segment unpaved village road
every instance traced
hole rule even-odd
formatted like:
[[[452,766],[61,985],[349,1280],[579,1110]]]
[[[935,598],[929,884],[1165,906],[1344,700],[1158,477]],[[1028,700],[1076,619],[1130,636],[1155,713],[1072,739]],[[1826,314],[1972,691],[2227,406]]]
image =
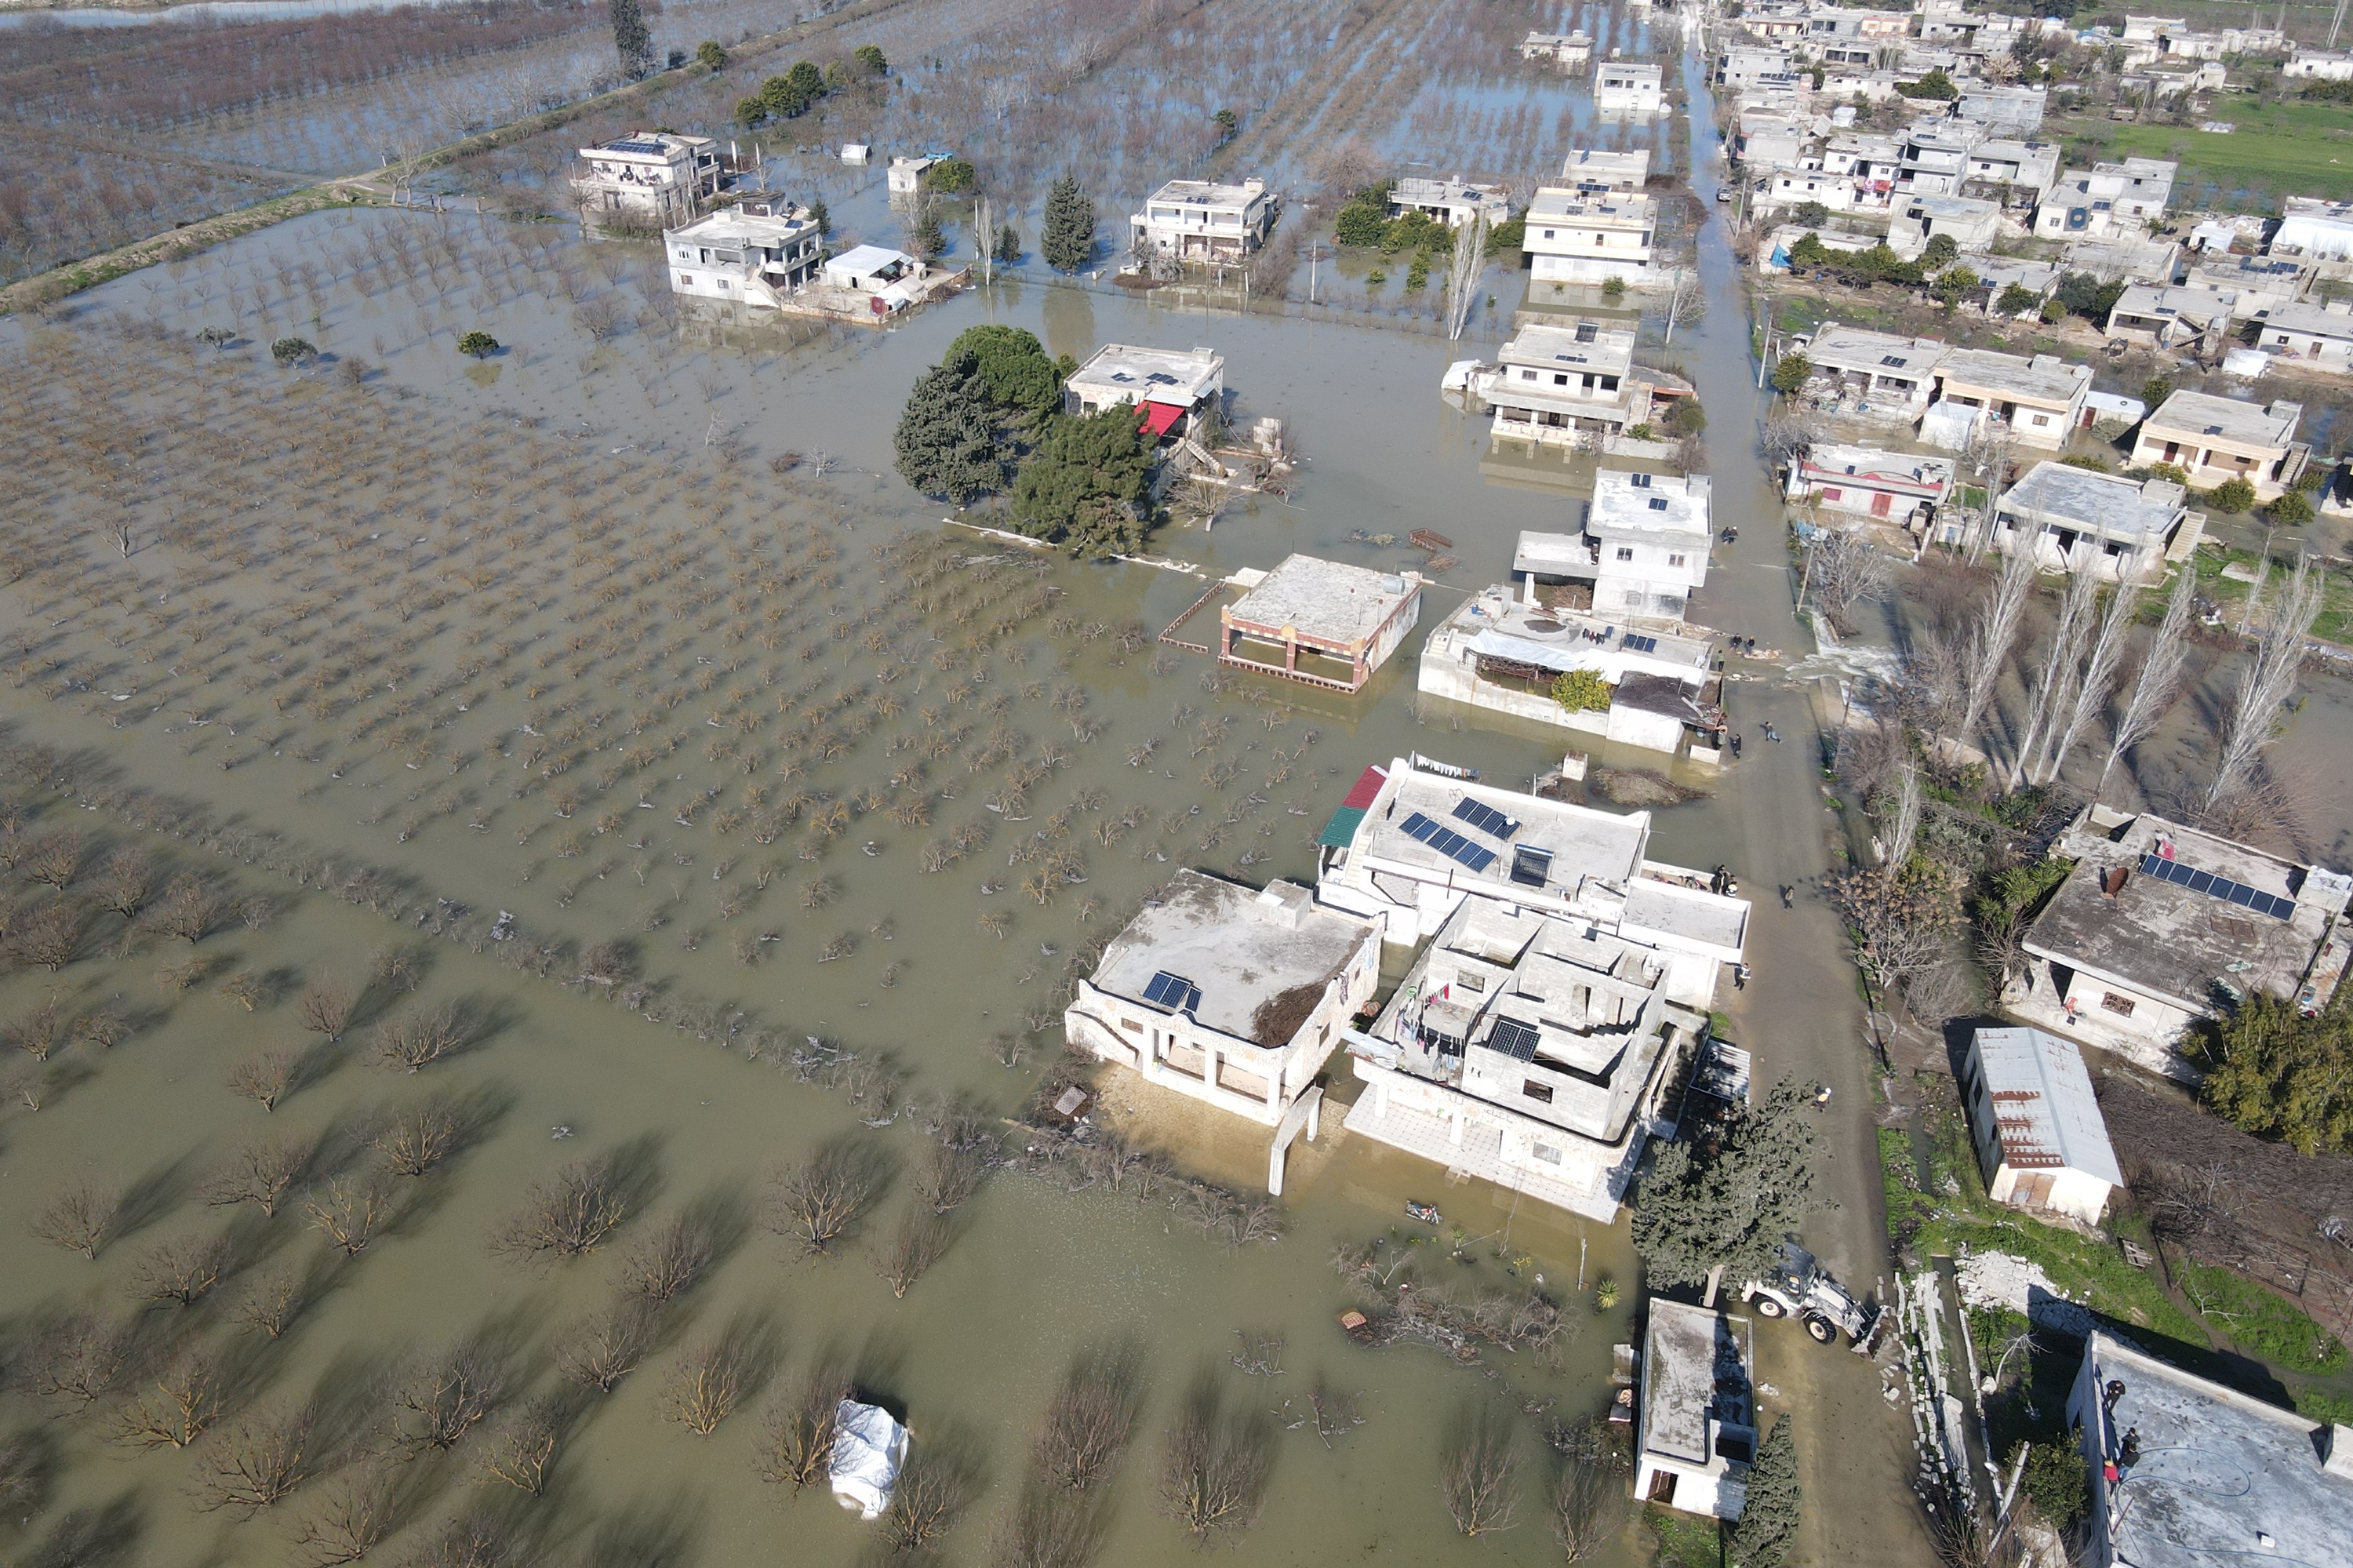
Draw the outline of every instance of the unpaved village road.
[[[1829,1085],[1833,1096],[1822,1121],[1820,1191],[1837,1205],[1808,1221],[1804,1239],[1831,1270],[1860,1295],[1891,1272],[1873,1123],[1871,1072],[1863,1012],[1838,921],[1821,889],[1837,826],[1820,786],[1819,729],[1810,692],[1788,688],[1768,666],[1733,660],[1734,670],[1759,676],[1728,685],[1725,705],[1745,748],[1727,787],[1741,830],[1743,889],[1756,906],[1747,950],[1753,980],[1732,998],[1736,1039],[1753,1051],[1758,1088],[1787,1074]],[[1761,648],[1805,652],[1812,642],[1796,618],[1780,499],[1755,449],[1767,401],[1757,392],[1741,276],[1720,219],[1718,137],[1703,55],[1687,49],[1683,73],[1691,108],[1693,190],[1709,215],[1699,238],[1699,269],[1710,307],[1694,339],[1689,368],[1709,418],[1715,524],[1738,527],[1737,542],[1719,546],[1704,593],[1710,622],[1723,630],[1754,635]],[[1800,1458],[1806,1526],[1797,1562],[1863,1565],[1927,1563],[1934,1559],[1908,1485],[1915,1461],[1905,1414],[1883,1401],[1876,1367],[1858,1355],[1819,1348],[1795,1324],[1758,1321],[1758,1378],[1779,1392],[1761,1401],[1765,1413],[1791,1412]],[[1795,908],[1783,911],[1776,888],[1795,887]],[[1785,738],[1778,745],[1765,739],[1767,721]]]

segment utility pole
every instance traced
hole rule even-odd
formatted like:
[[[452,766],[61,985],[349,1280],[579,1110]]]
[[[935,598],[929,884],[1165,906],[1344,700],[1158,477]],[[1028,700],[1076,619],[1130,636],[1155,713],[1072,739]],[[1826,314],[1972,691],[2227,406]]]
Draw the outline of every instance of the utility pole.
[[[2332,50],[2336,48],[2339,29],[2348,9],[2348,0],[2337,0],[2333,15],[2327,47]]]

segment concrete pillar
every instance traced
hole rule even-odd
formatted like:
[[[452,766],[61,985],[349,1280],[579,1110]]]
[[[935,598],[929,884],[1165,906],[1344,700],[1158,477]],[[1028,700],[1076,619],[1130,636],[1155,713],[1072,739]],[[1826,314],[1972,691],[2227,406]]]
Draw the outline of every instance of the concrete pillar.
[[[1385,1079],[1377,1081],[1374,1086],[1374,1114],[1377,1119],[1385,1119],[1388,1109],[1389,1086]]]
[[[1459,1107],[1450,1109],[1450,1143],[1461,1146],[1464,1141],[1466,1117],[1464,1111]]]
[[[1310,1105],[1305,1128],[1305,1136],[1310,1142],[1316,1141],[1320,1129],[1320,1118],[1321,1094],[1313,1097]]]
[[[1204,1043],[1204,1084],[1214,1089],[1219,1086],[1219,1054],[1215,1046]]]

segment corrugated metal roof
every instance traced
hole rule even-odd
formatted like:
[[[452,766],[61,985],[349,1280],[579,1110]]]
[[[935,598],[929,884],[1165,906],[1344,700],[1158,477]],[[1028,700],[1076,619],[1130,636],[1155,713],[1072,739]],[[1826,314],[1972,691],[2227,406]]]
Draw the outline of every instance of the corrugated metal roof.
[[[1988,1097],[1992,1103],[2003,1162],[2021,1170],[2073,1169],[2121,1187],[2123,1181],[2081,1053],[2073,1044],[2032,1028],[1978,1028],[1972,1043]]]

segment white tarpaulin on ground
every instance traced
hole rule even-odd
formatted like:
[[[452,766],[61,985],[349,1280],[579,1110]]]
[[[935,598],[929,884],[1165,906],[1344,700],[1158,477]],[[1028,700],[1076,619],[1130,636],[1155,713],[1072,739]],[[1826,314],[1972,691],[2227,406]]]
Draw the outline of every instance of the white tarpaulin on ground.
[[[908,1446],[910,1434],[883,1409],[845,1399],[838,1405],[829,1475],[831,1489],[845,1508],[858,1508],[863,1520],[873,1520],[886,1510]]]

